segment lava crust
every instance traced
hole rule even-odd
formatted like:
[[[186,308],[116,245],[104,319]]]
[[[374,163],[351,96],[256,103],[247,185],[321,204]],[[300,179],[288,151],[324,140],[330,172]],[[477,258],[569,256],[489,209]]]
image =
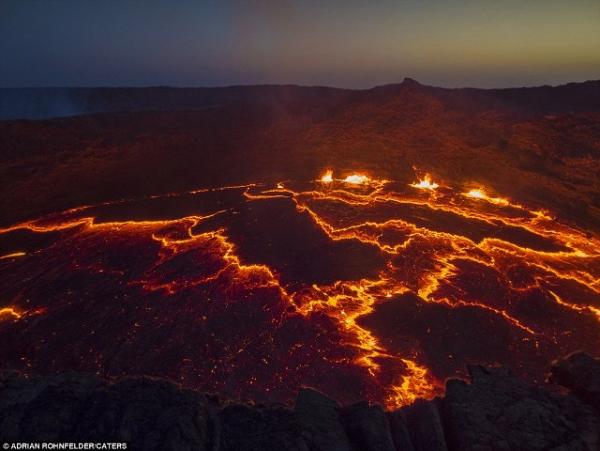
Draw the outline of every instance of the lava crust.
[[[0,300],[0,359],[4,364],[29,374],[71,370],[90,371],[103,376],[146,375],[169,377],[187,386],[237,399],[290,401],[302,385],[312,386],[345,403],[365,398],[392,408],[440,394],[445,377],[460,375],[466,363],[508,364],[529,380],[542,383],[548,361],[579,348],[593,352],[600,346],[600,237],[557,220],[552,212],[519,203],[482,186],[469,190],[451,180],[434,180],[427,175],[408,183],[380,178],[374,173],[348,173],[338,177],[334,168],[310,180],[271,182],[190,190],[86,205],[0,228]]]

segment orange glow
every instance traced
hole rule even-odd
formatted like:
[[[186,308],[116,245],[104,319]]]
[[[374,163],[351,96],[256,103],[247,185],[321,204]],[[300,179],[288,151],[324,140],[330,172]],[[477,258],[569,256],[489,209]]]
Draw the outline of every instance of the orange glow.
[[[466,193],[465,192],[465,196],[473,198],[482,199],[487,199],[488,197],[483,190],[479,189],[473,189]]]
[[[21,257],[26,255],[26,253],[24,252],[16,252],[12,253],[0,256],[0,260],[7,259],[9,259]]]
[[[600,322],[600,309],[589,305],[580,306],[580,305],[573,304],[566,302],[559,296],[555,293],[550,290],[548,292],[556,302],[558,304],[581,313],[590,312],[595,315]]]
[[[501,205],[506,206],[510,205],[510,203],[507,199],[498,197],[492,197],[487,194],[483,189],[472,189],[464,194],[464,195],[469,198],[485,200],[493,204]]]
[[[324,183],[329,183],[333,182],[333,171],[328,169],[320,179],[321,182]]]
[[[23,314],[19,312],[16,308],[12,307],[3,307],[5,308],[0,308],[0,321],[4,319],[19,319],[21,318]]]
[[[438,383],[432,380],[426,367],[419,365],[415,362],[405,358],[400,359],[407,366],[407,375],[403,376],[400,383],[391,387],[390,393],[386,405],[394,408],[411,404],[418,399],[431,398],[436,389],[439,389]]]
[[[426,174],[423,179],[419,180],[419,182],[417,182],[410,184],[410,186],[419,189],[430,190],[434,190],[439,187],[439,184],[433,182],[431,176],[428,174]]]
[[[343,181],[346,183],[355,185],[359,185],[368,183],[371,179],[367,176],[362,174],[354,174],[347,176]]]

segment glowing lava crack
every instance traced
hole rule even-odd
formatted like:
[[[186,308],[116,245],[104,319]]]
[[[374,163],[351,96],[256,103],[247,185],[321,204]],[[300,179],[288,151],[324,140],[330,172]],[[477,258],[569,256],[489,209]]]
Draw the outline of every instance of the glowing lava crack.
[[[227,397],[261,397],[289,401],[300,385],[312,385],[343,401],[367,397],[391,408],[440,393],[443,378],[459,374],[466,363],[509,363],[525,376],[539,383],[549,360],[575,349],[596,350],[600,344],[600,239],[555,221],[545,210],[529,208],[481,188],[462,189],[436,183],[429,174],[408,186],[389,180],[375,180],[364,174],[348,174],[339,179],[329,169],[317,181],[224,187],[83,206],[0,230],[0,240],[5,249],[0,257],[1,296],[0,315],[0,359],[23,371],[91,370],[104,375],[147,374],[171,377],[189,386],[216,391]]]

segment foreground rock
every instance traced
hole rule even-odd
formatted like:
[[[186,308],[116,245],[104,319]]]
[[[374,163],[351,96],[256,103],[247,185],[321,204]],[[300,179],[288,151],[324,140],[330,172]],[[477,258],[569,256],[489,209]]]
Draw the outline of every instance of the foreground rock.
[[[172,383],[150,378],[130,378],[111,383],[81,373],[31,378],[24,378],[14,373],[1,373],[0,378],[0,441],[127,441],[132,449],[155,450],[267,451],[273,450],[314,451],[392,451],[517,450],[600,450],[600,418],[597,410],[600,362],[584,354],[576,354],[554,363],[552,380],[572,389],[572,394],[559,395],[527,385],[505,368],[469,367],[470,381],[448,380],[445,397],[431,401],[420,400],[410,406],[386,414],[381,407],[363,402],[344,407],[313,389],[300,390],[294,409],[279,405],[255,405],[224,403],[196,391],[183,389]]]
[[[438,403],[422,400],[418,400],[413,404],[399,410],[406,422],[410,437],[411,443],[415,451],[446,451],[447,448],[444,431],[440,414]]]
[[[127,441],[139,449],[189,450],[196,449],[212,449],[214,418],[209,400],[204,395],[194,391],[182,389],[169,382],[147,378],[127,379],[111,384],[107,384],[92,376],[77,374],[65,374],[43,378],[23,379],[10,375],[0,378],[0,438],[4,441]]]
[[[551,380],[559,384],[572,390],[574,394],[600,411],[600,359],[595,359],[585,353],[577,352],[564,359],[559,360],[553,363]]]
[[[339,405],[334,401],[317,391],[310,389],[304,389],[299,392],[296,403],[295,410],[296,418],[302,429],[304,439],[311,450],[350,451],[352,448],[349,440],[345,432],[339,413]]]
[[[573,396],[564,396],[554,395],[540,389],[530,387],[514,376],[506,368],[488,368],[474,366],[469,368],[471,384],[458,380],[452,380],[447,383],[446,394],[443,403],[446,434],[451,449],[472,450],[600,450],[600,420],[592,408]]]
[[[219,418],[221,427],[220,434],[220,450],[227,451],[252,451],[256,450],[273,451],[285,450],[296,451],[310,451],[302,436],[302,432],[294,417],[294,413],[288,409],[278,406],[263,406],[229,405],[220,410]]]
[[[370,405],[366,402],[361,402],[341,409],[342,416],[347,434],[353,443],[357,445],[357,449],[366,450],[389,451],[394,451],[395,449],[392,439],[389,422],[382,408],[377,405]]]

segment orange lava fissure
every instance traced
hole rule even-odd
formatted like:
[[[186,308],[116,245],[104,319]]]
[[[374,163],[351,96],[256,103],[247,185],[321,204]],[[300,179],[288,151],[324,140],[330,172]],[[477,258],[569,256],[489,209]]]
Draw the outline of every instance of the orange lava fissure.
[[[0,273],[3,283],[0,311],[0,338],[8,337],[0,356],[27,371],[88,368],[107,375],[144,373],[174,377],[183,383],[224,393],[228,396],[251,397],[260,389],[284,400],[291,390],[310,384],[343,400],[364,397],[393,408],[441,393],[444,378],[460,374],[466,363],[511,363],[534,380],[548,360],[569,350],[598,347],[600,312],[600,239],[554,220],[547,211],[518,204],[483,187],[465,189],[436,181],[428,174],[408,186],[360,173],[337,177],[328,169],[314,182],[226,187],[148,197],[146,201],[166,204],[174,199],[199,199],[202,214],[192,211],[161,218],[127,218],[127,206],[137,199],[86,206],[1,229],[0,236],[10,242],[20,233],[26,249],[15,248],[0,257]],[[68,335],[54,324],[72,316],[85,303],[85,312],[98,316],[64,324],[81,325],[80,356],[60,356]],[[347,385],[325,380],[324,370],[348,379]],[[113,347],[94,338],[102,333],[116,340]],[[30,244],[31,236],[53,237],[49,242]],[[278,252],[278,243],[289,243],[291,251]],[[201,202],[209,194],[217,201]],[[113,331],[111,321],[123,326]]]

